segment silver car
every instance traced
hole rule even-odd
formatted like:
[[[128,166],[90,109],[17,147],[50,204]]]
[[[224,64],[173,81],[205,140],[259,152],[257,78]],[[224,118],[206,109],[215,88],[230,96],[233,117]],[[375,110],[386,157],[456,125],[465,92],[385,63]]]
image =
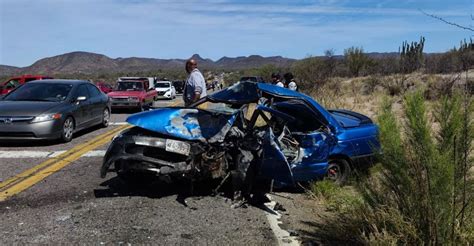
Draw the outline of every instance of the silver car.
[[[25,139],[60,139],[65,142],[71,141],[74,133],[82,129],[96,125],[108,126],[110,118],[110,104],[108,96],[103,93],[94,85],[87,81],[71,80],[59,80],[54,79],[50,80],[33,81],[17,88],[5,96],[0,101],[0,140]]]

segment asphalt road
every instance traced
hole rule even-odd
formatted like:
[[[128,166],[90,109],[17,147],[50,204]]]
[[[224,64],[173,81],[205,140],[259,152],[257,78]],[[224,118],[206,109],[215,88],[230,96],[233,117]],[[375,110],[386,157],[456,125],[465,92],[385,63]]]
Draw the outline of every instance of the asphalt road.
[[[231,201],[221,196],[210,196],[206,194],[198,194],[186,200],[187,206],[177,200],[177,196],[185,187],[175,184],[155,183],[137,187],[129,187],[111,173],[104,179],[98,177],[104,151],[114,134],[127,126],[123,123],[130,112],[113,112],[112,117],[112,125],[107,128],[95,128],[78,133],[70,143],[44,142],[0,143],[0,245],[37,243],[42,244],[123,244],[147,244],[222,245],[233,244],[244,245],[277,244],[281,241],[264,209],[250,206],[243,208],[231,208]],[[154,106],[159,107],[182,104],[180,98],[170,101],[157,101]]]

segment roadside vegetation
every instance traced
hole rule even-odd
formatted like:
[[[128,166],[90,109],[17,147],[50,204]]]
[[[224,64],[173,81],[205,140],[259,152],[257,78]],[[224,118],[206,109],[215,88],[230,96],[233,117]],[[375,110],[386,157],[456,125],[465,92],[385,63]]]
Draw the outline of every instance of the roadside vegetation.
[[[327,107],[343,107],[363,112],[375,118],[380,128],[380,139],[383,153],[378,156],[378,163],[366,172],[361,172],[347,185],[342,187],[328,181],[314,182],[307,192],[316,202],[324,204],[326,211],[318,222],[313,225],[315,231],[310,233],[324,243],[387,245],[403,244],[414,245],[474,245],[474,171],[472,146],[474,134],[473,113],[473,81],[469,71],[474,65],[474,46],[462,41],[461,48],[453,50],[448,56],[457,61],[456,69],[446,74],[428,74],[427,60],[422,57],[423,38],[419,43],[404,43],[398,62],[400,70],[396,74],[347,78],[330,78],[319,86],[311,88],[310,93]]]
[[[473,104],[470,96],[462,92],[455,92],[450,96],[443,96],[429,107],[420,90],[404,95],[402,117],[396,116],[392,108],[391,99],[385,98],[377,118],[380,129],[380,137],[383,154],[379,156],[379,163],[370,170],[369,175],[358,177],[358,182],[354,182],[352,186],[340,187],[327,181],[317,182],[311,186],[310,195],[323,200],[331,213],[322,218],[322,222],[316,225],[317,232],[323,241],[365,244],[391,244],[466,245],[474,243],[474,181],[472,147],[474,131],[472,120]]]

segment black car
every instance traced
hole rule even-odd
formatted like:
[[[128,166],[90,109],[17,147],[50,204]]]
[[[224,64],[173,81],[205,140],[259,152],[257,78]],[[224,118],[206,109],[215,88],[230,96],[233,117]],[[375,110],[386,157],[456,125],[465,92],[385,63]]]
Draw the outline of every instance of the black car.
[[[177,94],[178,93],[183,93],[185,81],[173,81],[172,83],[175,88]]]
[[[73,133],[82,129],[96,125],[108,126],[110,118],[110,104],[108,96],[103,93],[94,85],[88,81],[70,80],[43,80],[33,81],[19,87],[5,96],[0,102],[0,140],[23,139],[60,139],[65,142],[72,141]]]

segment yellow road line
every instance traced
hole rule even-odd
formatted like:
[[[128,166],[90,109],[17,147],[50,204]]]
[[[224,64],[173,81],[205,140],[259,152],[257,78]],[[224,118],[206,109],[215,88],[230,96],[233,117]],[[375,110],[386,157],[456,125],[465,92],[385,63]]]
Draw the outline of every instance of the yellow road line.
[[[31,175],[41,169],[51,164],[57,160],[60,160],[73,153],[83,148],[96,141],[98,141],[107,136],[111,134],[114,134],[118,129],[122,129],[123,128],[118,128],[107,132],[91,140],[85,142],[85,143],[78,145],[63,153],[53,158],[49,159],[42,163],[33,167],[33,168],[27,170],[4,181],[0,183],[0,189],[1,189],[23,178],[25,178]]]
[[[173,106],[171,107],[176,106],[177,106],[183,101],[179,100],[177,101],[176,101],[170,104],[169,106]]]
[[[129,127],[128,125],[125,125],[112,130],[80,145],[76,146],[68,151],[54,158],[52,158],[10,179],[0,183],[0,189],[5,187],[7,188],[0,192],[0,202],[5,200],[8,198],[25,190],[39,182],[48,176],[58,171],[78,159],[84,154],[110,141],[115,134]]]

